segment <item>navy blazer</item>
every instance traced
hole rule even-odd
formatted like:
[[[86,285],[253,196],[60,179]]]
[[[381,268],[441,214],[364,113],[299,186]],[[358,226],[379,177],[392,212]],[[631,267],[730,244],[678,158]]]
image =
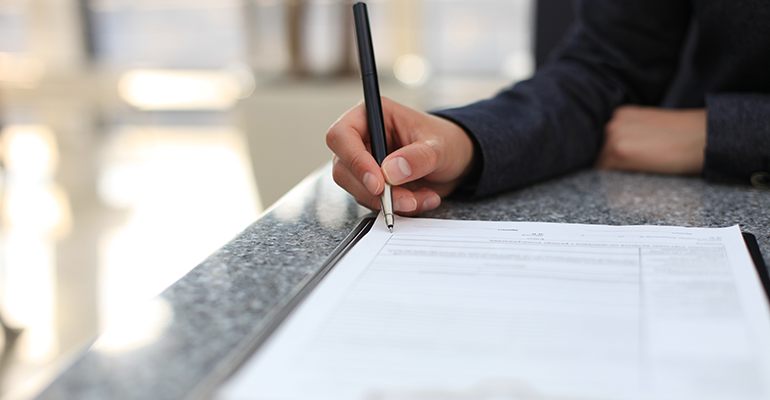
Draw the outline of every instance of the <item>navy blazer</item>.
[[[748,182],[751,175],[758,172],[770,175],[770,0],[576,0],[575,7],[577,21],[547,64],[531,78],[499,93],[493,98],[462,107],[434,112],[462,126],[475,141],[480,155],[480,171],[472,186],[472,194],[481,196],[517,187],[592,165],[602,145],[604,127],[618,105],[629,104],[682,108],[707,108],[707,146],[705,152],[704,177],[711,179],[737,178]]]

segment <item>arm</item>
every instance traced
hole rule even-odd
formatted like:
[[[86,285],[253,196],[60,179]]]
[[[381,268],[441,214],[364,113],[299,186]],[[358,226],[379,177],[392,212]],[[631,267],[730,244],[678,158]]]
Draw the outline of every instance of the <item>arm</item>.
[[[360,204],[375,209],[379,208],[377,196],[386,180],[394,186],[394,205],[399,214],[412,215],[438,207],[441,197],[449,194],[469,177],[475,177],[470,194],[480,196],[526,184],[590,164],[597,154],[602,141],[602,129],[616,107],[622,103],[657,104],[674,72],[681,42],[690,16],[689,2],[682,0],[584,0],[578,2],[579,24],[564,47],[558,60],[540,71],[531,81],[523,82],[491,99],[458,109],[437,112],[439,118],[382,100],[389,146],[394,152],[388,155],[381,170],[366,149],[368,138],[362,106],[354,108],[340,118],[327,133],[327,144],[335,154],[333,173],[335,181],[354,196]]]
[[[627,103],[654,105],[659,103],[675,72],[682,43],[691,15],[689,2],[681,0],[583,0],[576,3],[578,22],[554,61],[539,71],[531,80],[522,82],[491,99],[460,108],[441,111],[435,113],[461,126],[474,137],[480,148],[481,174],[473,193],[480,196],[524,185],[591,164],[601,149],[604,127],[618,106]]]

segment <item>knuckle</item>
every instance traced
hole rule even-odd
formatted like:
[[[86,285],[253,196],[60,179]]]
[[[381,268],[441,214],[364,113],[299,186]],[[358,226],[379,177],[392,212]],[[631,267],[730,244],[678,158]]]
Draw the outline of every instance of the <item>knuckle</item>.
[[[355,200],[358,204],[364,207],[374,210],[378,210],[380,207],[379,203],[379,199],[375,198],[370,198],[364,199],[356,197]]]
[[[420,146],[419,149],[422,157],[427,161],[428,165],[434,166],[438,163],[440,152],[438,148],[438,143],[433,140],[425,140],[425,146]]]
[[[622,144],[617,147],[615,153],[618,160],[624,161],[629,160],[634,158],[636,154],[635,150],[633,147]]]
[[[380,199],[377,197],[370,197],[369,202],[371,208],[374,209],[380,209],[381,207],[380,203]]]
[[[625,106],[622,106],[617,108],[613,114],[612,120],[615,121],[622,121],[627,120],[634,111],[633,106],[627,106],[629,105]]]
[[[332,173],[334,173],[334,170],[340,167],[339,165],[340,161],[339,157],[335,154],[334,154],[332,158]]]
[[[336,148],[338,143],[341,136],[340,129],[337,124],[333,124],[328,130],[325,138],[326,139],[326,143],[329,148]]]
[[[341,186],[343,186],[346,181],[347,176],[347,172],[344,168],[344,167],[339,164],[335,164],[332,170],[332,176],[334,181]]]
[[[371,209],[370,205],[365,201],[361,199],[357,198],[355,198],[356,203],[363,207],[369,208]]]
[[[354,172],[357,171],[365,170],[366,160],[365,156],[368,156],[368,154],[360,152],[358,152],[351,155],[349,159],[349,164],[351,168]]]
[[[607,149],[607,153],[611,159],[616,160],[620,162],[633,158],[634,154],[634,147],[629,145],[624,141],[615,141],[610,144]]]

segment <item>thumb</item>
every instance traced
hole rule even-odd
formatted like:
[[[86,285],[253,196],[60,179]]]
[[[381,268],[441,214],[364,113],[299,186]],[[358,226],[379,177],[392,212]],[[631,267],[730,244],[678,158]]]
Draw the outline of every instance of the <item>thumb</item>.
[[[434,172],[438,165],[441,153],[438,148],[438,144],[432,140],[424,140],[410,144],[399,149],[391,154],[383,161],[382,168],[386,181],[392,185],[399,185],[419,179]]]

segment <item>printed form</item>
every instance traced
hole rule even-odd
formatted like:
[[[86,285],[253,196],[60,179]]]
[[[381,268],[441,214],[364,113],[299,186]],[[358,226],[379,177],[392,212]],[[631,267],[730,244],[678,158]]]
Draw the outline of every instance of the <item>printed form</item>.
[[[399,218],[391,235],[381,215],[369,233],[339,262],[262,347],[218,390],[217,399],[331,400],[640,399],[770,399],[770,308],[738,226],[726,228],[690,228],[659,226],[616,226],[515,222],[492,222]]]

